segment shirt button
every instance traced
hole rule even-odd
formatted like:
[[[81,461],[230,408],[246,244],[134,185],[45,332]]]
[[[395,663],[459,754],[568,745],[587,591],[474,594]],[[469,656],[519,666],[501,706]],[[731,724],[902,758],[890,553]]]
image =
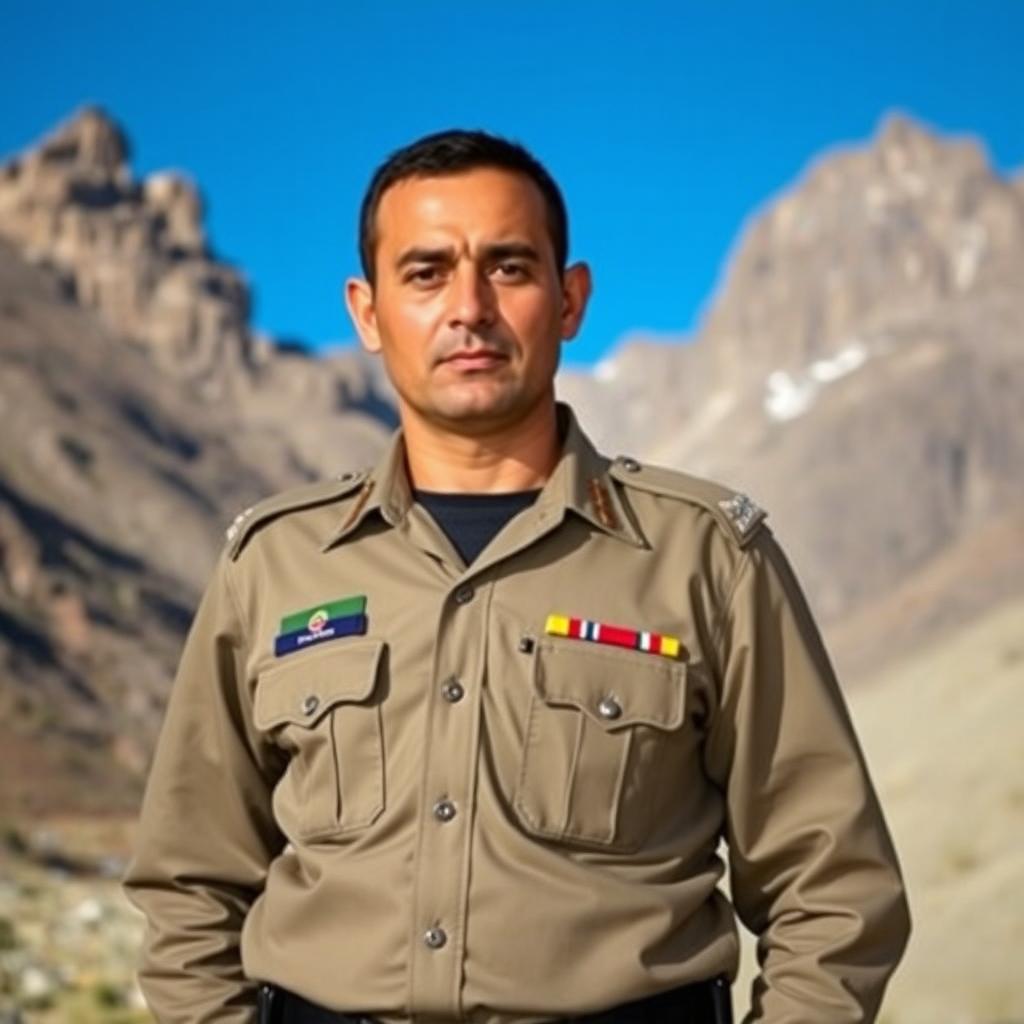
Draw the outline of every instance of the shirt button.
[[[435,803],[433,810],[434,817],[441,822],[447,822],[452,820],[456,815],[456,808],[454,803],[446,798]]]
[[[620,461],[624,469],[628,472],[633,473],[638,472],[641,468],[640,463],[634,458],[627,456],[621,456]]]
[[[423,940],[426,946],[432,949],[440,949],[446,944],[447,936],[444,930],[438,927],[431,927],[424,933]]]
[[[302,706],[303,712],[307,715],[312,715],[317,709],[319,705],[319,699],[314,695],[309,695],[303,699]]]
[[[622,708],[618,701],[612,697],[607,697],[602,700],[598,706],[599,715],[608,720],[614,720],[619,718],[622,713]]]
[[[466,583],[458,587],[454,593],[454,599],[456,603],[462,605],[466,604],[472,600],[474,596],[474,588]]]
[[[442,696],[448,703],[456,703],[462,699],[465,693],[464,688],[456,679],[452,678],[445,682],[441,689]]]

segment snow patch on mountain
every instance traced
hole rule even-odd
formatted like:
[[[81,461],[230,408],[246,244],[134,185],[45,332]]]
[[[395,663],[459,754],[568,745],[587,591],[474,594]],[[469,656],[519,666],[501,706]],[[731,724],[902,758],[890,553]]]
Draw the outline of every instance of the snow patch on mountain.
[[[795,372],[780,370],[773,371],[766,379],[763,407],[768,416],[777,421],[787,421],[799,417],[813,405],[823,387],[853,372],[862,366],[868,357],[867,349],[861,341],[854,341],[840,349],[833,357],[814,361],[802,370]]]

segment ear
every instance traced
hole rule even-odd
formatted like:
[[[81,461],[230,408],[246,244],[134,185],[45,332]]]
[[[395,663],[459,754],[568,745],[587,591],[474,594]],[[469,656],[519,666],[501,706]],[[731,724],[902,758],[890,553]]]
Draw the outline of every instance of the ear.
[[[591,292],[592,284],[590,269],[586,263],[578,262],[566,268],[562,279],[563,302],[561,321],[561,336],[563,340],[570,340],[576,335],[581,325]]]
[[[364,349],[372,353],[379,353],[381,348],[372,287],[367,281],[361,278],[349,278],[345,285],[345,301],[351,319]]]

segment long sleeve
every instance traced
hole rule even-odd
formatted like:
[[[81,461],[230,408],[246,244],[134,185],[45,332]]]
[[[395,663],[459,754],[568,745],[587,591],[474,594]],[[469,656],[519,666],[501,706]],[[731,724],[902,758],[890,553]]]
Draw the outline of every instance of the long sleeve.
[[[240,954],[240,935],[247,912],[263,888],[269,863],[284,844],[272,818],[271,797],[274,774],[273,756],[261,748],[251,724],[250,700],[245,684],[243,627],[228,577],[230,563],[222,557],[199,606],[180,661],[144,797],[135,855],[123,881],[128,898],[145,914],[148,923],[138,981],[160,1024],[240,1024],[254,1020],[255,983],[243,975]]]
[[[749,1024],[849,1024],[874,1020],[887,980],[900,959],[909,935],[909,913],[897,859],[838,685],[802,593],[782,553],[767,530],[762,530],[740,561],[718,632],[722,700],[707,745],[707,771],[727,792],[727,835],[734,902],[741,921],[757,935],[760,972],[754,983]]]

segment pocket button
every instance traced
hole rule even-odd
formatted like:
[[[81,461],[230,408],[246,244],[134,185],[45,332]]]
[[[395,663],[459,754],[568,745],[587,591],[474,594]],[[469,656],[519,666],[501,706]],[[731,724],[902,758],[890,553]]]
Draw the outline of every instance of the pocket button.
[[[308,716],[313,714],[319,706],[319,698],[312,694],[305,697],[302,702],[302,710],[304,714]]]
[[[602,718],[609,720],[616,720],[622,715],[622,708],[618,701],[613,697],[607,697],[602,699],[598,706],[598,711]]]
[[[439,801],[434,805],[433,810],[434,817],[441,822],[446,822],[450,821],[455,817],[457,812],[454,803],[448,799],[444,799]]]
[[[463,685],[453,678],[446,681],[443,685],[441,691],[443,698],[450,703],[458,703],[463,697],[465,692]]]

